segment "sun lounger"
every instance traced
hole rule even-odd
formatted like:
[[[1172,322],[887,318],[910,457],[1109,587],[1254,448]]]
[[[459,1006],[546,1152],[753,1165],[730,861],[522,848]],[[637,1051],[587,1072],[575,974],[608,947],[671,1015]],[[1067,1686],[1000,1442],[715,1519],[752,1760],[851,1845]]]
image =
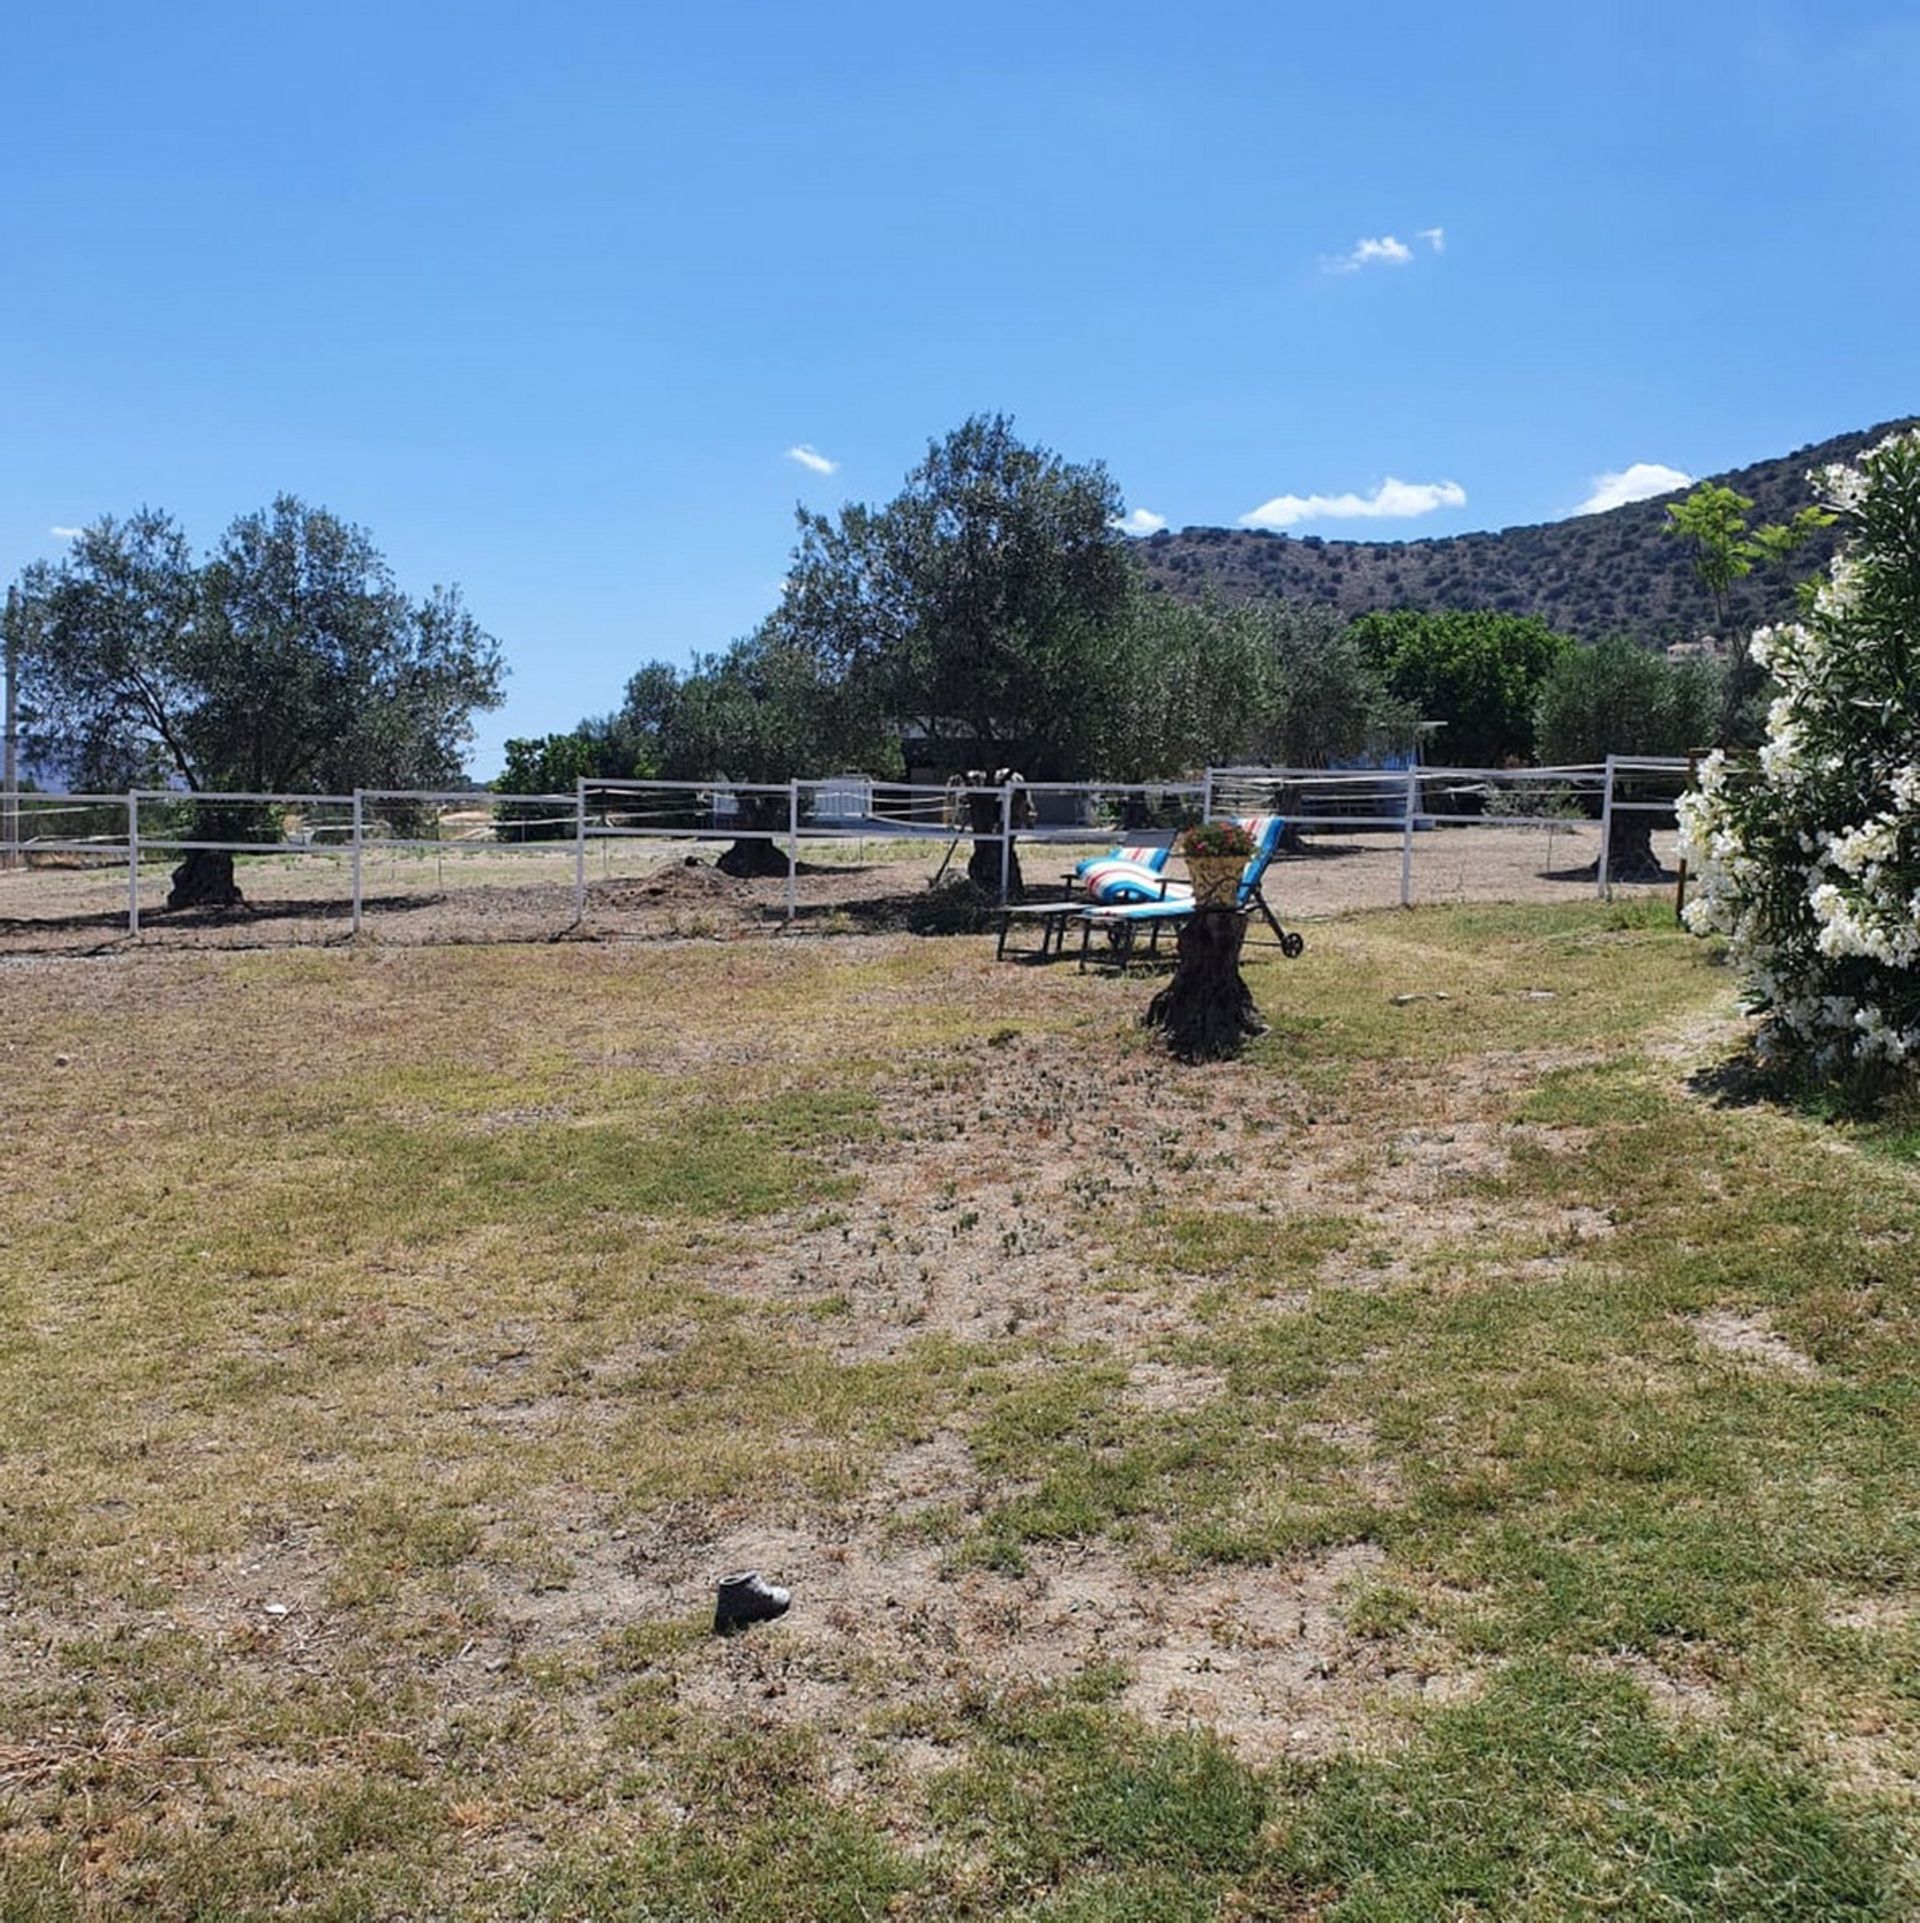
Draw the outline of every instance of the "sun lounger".
[[[1056,900],[1001,907],[995,959],[1005,959],[1009,936],[1016,923],[1032,922],[1040,928],[1041,940],[1036,957],[1042,961],[1064,955],[1068,926],[1091,902],[1109,898],[1096,894],[1087,879],[1096,872],[1114,877],[1102,883],[1117,890],[1110,899],[1141,901],[1160,899],[1164,884],[1160,873],[1171,853],[1171,840],[1159,843],[1124,845],[1079,863],[1073,874],[1064,878],[1063,896]]]
[[[1157,895],[1115,893],[1109,900],[1097,900],[1081,911],[1082,937],[1080,961],[1084,968],[1095,928],[1106,934],[1113,956],[1124,968],[1135,956],[1139,931],[1148,931],[1147,954],[1156,953],[1160,927],[1182,922],[1195,912],[1190,884],[1160,879]],[[1270,927],[1283,953],[1292,959],[1304,950],[1303,937],[1284,928],[1265,898],[1262,885],[1268,868],[1277,855],[1285,828],[1285,817],[1263,814],[1238,820],[1254,840],[1254,849],[1236,886],[1233,906],[1243,911],[1257,912]],[[1143,885],[1138,877],[1121,877],[1121,885],[1136,889]]]

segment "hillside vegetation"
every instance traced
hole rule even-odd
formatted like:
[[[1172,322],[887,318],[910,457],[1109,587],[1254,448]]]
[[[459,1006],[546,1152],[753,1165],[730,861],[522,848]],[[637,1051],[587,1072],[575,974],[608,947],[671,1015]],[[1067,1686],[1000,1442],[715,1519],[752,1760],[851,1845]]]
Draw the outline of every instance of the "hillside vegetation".
[[[1620,633],[1653,643],[1693,638],[1714,628],[1711,602],[1692,574],[1685,546],[1665,533],[1666,511],[1677,492],[1605,512],[1551,523],[1407,542],[1359,542],[1216,528],[1164,531],[1137,544],[1151,579],[1190,600],[1211,592],[1229,599],[1269,596],[1329,605],[1350,616],[1393,608],[1490,609],[1542,616],[1559,630],[1585,640]],[[1755,500],[1759,521],[1785,521],[1811,501],[1808,470],[1854,457],[1904,422],[1859,430],[1712,478]],[[1731,607],[1735,624],[1745,628],[1791,614],[1796,582],[1826,568],[1836,536],[1829,532],[1809,542],[1785,569],[1762,570],[1737,586]]]

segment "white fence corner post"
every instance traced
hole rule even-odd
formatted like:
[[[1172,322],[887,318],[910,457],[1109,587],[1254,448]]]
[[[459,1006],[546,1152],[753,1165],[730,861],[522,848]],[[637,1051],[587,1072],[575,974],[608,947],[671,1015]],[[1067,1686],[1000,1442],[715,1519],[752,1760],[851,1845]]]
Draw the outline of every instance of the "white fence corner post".
[[[1201,817],[1203,822],[1211,820],[1213,808],[1214,770],[1209,766],[1204,771]]]
[[[1412,906],[1412,876],[1415,822],[1418,807],[1419,793],[1417,763],[1410,763],[1407,772],[1404,801],[1400,889],[1400,905],[1404,908]]]
[[[1605,759],[1603,804],[1600,847],[1596,867],[1596,899],[1610,900],[1610,865],[1611,839],[1615,794],[1615,755],[1609,754]]]
[[[356,787],[352,799],[351,891],[351,933],[356,938],[361,934],[363,909],[363,849],[364,831],[363,791]]]
[[[998,897],[1000,905],[1004,906],[1009,902],[1012,852],[1012,803],[1013,789],[1010,782],[1001,787],[1001,853],[999,891]]]
[[[788,827],[788,870],[786,908],[786,919],[790,925],[797,917],[798,899],[797,881],[799,818],[799,782],[791,778],[788,785],[789,812]]]
[[[584,918],[586,889],[586,849],[587,845],[586,780],[584,776],[576,776],[575,867],[573,897],[573,916],[576,927]]]

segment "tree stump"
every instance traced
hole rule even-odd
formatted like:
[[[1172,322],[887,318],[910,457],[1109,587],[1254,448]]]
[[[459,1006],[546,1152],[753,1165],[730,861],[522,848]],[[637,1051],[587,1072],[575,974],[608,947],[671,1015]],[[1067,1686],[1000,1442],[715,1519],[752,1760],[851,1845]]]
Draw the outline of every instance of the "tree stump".
[[[1178,926],[1177,963],[1173,977],[1155,994],[1142,1019],[1144,1026],[1163,1030],[1175,1057],[1189,1063],[1230,1058],[1238,1053],[1247,1039],[1265,1032],[1266,1026],[1238,969],[1248,918],[1244,912],[1228,907],[1202,907]]]
[[[1607,880],[1616,882],[1657,883],[1673,880],[1675,876],[1663,867],[1651,844],[1657,818],[1647,813],[1623,810],[1615,814],[1612,822],[1607,862]],[[1598,880],[1600,863],[1597,854],[1594,860],[1568,873],[1576,878]]]
[[[715,861],[715,867],[720,872],[739,879],[785,877],[789,867],[787,850],[783,844],[771,841],[742,839],[731,842]]]

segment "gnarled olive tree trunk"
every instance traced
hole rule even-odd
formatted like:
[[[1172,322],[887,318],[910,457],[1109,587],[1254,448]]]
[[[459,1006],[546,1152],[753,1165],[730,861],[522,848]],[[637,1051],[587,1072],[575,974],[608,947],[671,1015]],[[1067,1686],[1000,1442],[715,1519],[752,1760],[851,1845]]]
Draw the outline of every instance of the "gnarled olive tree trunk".
[[[743,837],[732,842],[715,863],[720,871],[736,878],[784,876],[788,873],[788,850],[778,841],[756,837],[783,833],[789,825],[787,796],[781,795],[751,795],[734,797],[740,813],[740,828],[751,831],[753,838]]]
[[[1187,1063],[1230,1058],[1239,1053],[1246,1040],[1267,1029],[1239,967],[1248,916],[1231,908],[1201,907],[1178,927],[1176,972],[1152,999],[1142,1019],[1145,1026],[1162,1030],[1174,1055]]]
[[[1026,792],[1024,778],[1013,769],[966,770],[968,825],[975,839],[967,870],[968,876],[977,888],[997,898],[1000,894],[1003,870],[1002,841],[1003,811],[1000,793],[971,791],[1013,788],[1005,822],[1011,831],[1030,826],[1034,818],[1032,803]],[[1019,900],[1025,893],[1017,850],[1010,833],[1006,840],[1005,869],[1007,900]]]
[[[172,872],[166,906],[169,910],[200,908],[223,910],[244,906],[244,897],[235,877],[235,856],[230,849],[191,848]],[[182,838],[210,842],[234,842],[258,838],[259,821],[215,808],[190,812],[188,833]]]
[[[190,849],[172,872],[166,906],[170,910],[201,907],[226,909],[243,905],[244,897],[235,878],[234,856],[231,852]]]

